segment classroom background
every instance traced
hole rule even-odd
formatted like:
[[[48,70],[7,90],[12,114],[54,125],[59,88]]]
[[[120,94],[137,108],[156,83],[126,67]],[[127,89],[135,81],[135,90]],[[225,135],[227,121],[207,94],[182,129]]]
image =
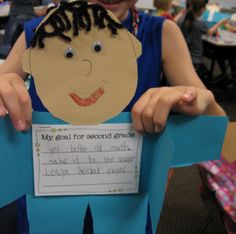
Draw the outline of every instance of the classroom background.
[[[200,191],[201,179],[196,165],[190,167],[174,169],[174,173],[171,180],[166,193],[165,201],[158,229],[156,234],[199,234],[203,233],[208,234],[222,234],[226,233],[222,219],[220,209],[214,205],[211,201],[203,198]],[[201,18],[210,26],[217,22],[223,18],[228,18],[231,24],[226,27],[221,27],[216,34],[210,37],[206,36],[201,39],[204,47],[203,60],[209,71],[208,84],[208,88],[212,90],[217,100],[223,107],[227,113],[231,121],[236,121],[236,18],[232,18],[236,11],[236,0],[211,0],[210,3],[215,3],[220,6],[219,10],[215,10],[207,9]],[[0,63],[4,60],[23,29],[22,24],[23,20],[27,18],[25,15],[21,20],[14,22],[20,22],[14,28],[13,32],[8,36],[8,30],[12,31],[12,25],[8,25],[10,17],[20,18],[16,15],[10,15],[10,2],[7,1],[0,4]],[[0,234],[17,234],[17,224],[16,203],[13,203],[1,209],[0,210]],[[29,8],[34,9],[34,15],[29,17],[36,17],[45,14],[48,7],[52,4],[58,4],[60,1],[52,1],[36,0],[32,2],[28,0]],[[153,0],[139,0],[137,4],[138,9],[149,13],[155,15],[156,10],[153,4]],[[170,12],[174,15],[181,11],[185,6],[185,0],[174,0]],[[224,63],[224,68],[221,67],[217,58],[221,57]]]

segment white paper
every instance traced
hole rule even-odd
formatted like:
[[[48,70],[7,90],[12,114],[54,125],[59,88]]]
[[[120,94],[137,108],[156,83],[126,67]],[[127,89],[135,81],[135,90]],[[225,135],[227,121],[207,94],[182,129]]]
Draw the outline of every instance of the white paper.
[[[140,162],[142,146],[142,137],[133,129],[131,124],[102,124],[95,126],[50,125],[33,125],[32,130],[35,192],[35,196],[68,195],[103,194],[116,194],[137,193],[138,191],[140,168]]]
[[[210,22],[212,22],[214,18],[215,11],[214,10],[210,10],[209,13],[207,21]]]

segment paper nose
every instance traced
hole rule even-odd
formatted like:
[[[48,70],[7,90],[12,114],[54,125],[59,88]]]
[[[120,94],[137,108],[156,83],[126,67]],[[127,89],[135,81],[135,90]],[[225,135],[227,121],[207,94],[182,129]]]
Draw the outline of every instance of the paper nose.
[[[85,76],[89,76],[92,72],[92,62],[90,60],[84,59],[83,59],[81,63],[81,69],[80,74]]]

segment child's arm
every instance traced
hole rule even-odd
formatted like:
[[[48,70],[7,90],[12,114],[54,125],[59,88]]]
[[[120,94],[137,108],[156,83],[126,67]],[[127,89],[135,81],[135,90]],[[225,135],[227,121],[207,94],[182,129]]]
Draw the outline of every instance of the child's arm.
[[[132,114],[134,126],[139,132],[160,132],[164,128],[168,116],[171,111],[176,111],[184,114],[193,115],[199,115],[203,114],[214,115],[225,115],[225,113],[221,107],[216,103],[214,96],[211,91],[207,90],[195,72],[191,60],[185,41],[177,25],[173,22],[166,20],[163,27],[162,46],[162,56],[164,72],[169,82],[173,87],[168,87],[154,88],[149,90],[137,101],[132,110]]]
[[[23,80],[26,74],[22,71],[21,60],[22,55],[26,49],[25,40],[25,34],[23,32],[15,44],[6,60],[0,67],[0,117],[4,117],[8,112],[10,117],[15,128],[20,131],[28,129],[31,123],[32,113],[31,100]]]
[[[179,12],[175,15],[173,19],[174,21],[174,22],[178,23],[179,20],[181,20],[179,19],[183,17],[187,10],[185,9],[181,9],[183,10],[179,10],[181,11]]]
[[[217,23],[210,28],[208,29],[207,34],[207,35],[211,36],[215,33],[216,33],[219,27],[227,23],[229,21],[227,19],[223,19]]]

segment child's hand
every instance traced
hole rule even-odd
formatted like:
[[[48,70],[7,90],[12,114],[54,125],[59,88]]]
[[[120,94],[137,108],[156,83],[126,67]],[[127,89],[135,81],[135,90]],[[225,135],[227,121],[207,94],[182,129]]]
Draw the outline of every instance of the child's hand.
[[[224,25],[228,23],[230,21],[226,18],[221,20],[220,21],[220,25]]]
[[[208,90],[199,88],[183,86],[178,86],[174,87],[153,88],[149,90],[137,101],[132,110],[132,114],[133,122],[135,129],[140,132],[150,132],[148,133],[158,132],[162,131],[166,124],[168,116],[171,111],[176,111],[184,114],[191,115],[200,115],[205,113],[209,107],[215,100],[213,94]]]
[[[0,117],[5,117],[8,113],[16,130],[21,131],[27,130],[30,126],[31,125],[32,113],[31,100],[27,90],[25,86],[24,82],[20,76],[14,73],[10,73],[8,74],[4,74],[0,75]]]

